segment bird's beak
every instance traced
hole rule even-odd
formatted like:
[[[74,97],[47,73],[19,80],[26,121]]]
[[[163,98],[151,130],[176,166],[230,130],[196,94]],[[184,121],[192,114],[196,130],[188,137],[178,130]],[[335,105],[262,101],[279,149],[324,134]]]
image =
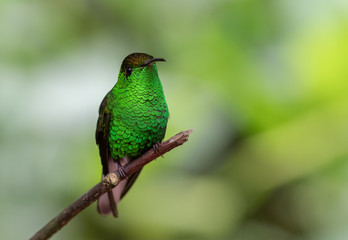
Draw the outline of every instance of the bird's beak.
[[[149,60],[139,67],[145,67],[150,65],[157,61],[161,61],[165,62],[166,60],[162,58],[153,58]]]

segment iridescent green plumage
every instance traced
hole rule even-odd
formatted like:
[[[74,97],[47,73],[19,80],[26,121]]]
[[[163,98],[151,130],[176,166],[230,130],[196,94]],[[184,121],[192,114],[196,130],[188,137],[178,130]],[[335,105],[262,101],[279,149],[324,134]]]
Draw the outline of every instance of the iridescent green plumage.
[[[133,159],[139,156],[155,144],[162,141],[164,137],[169,113],[166,103],[161,83],[157,72],[156,61],[163,61],[163,59],[156,59],[149,55],[141,53],[135,53],[126,57],[123,62],[120,71],[117,83],[105,97],[100,107],[96,133],[96,140],[98,145],[103,166],[103,175],[115,170],[112,162],[116,163],[116,169],[125,164],[125,162]],[[116,217],[116,204],[130,187],[139,173],[139,172],[131,176],[117,194],[113,194],[109,193],[110,206],[100,206],[98,205],[99,212],[105,215],[112,211]],[[113,207],[113,200],[115,203]]]

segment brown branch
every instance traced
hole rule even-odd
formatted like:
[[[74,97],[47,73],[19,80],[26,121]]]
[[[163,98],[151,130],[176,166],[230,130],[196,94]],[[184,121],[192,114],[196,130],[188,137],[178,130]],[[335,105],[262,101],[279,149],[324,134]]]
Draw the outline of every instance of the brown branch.
[[[100,182],[65,209],[49,222],[29,240],[41,240],[48,239],[65,225],[75,216],[95,201],[104,193],[116,186],[122,179],[120,174],[117,170],[116,172],[106,175],[101,182]],[[167,140],[163,142],[155,149],[151,149],[138,158],[127,164],[124,168],[126,175],[126,177],[137,171],[150,162],[169,151],[176,147],[181,145],[187,141],[189,136],[193,129],[181,132]]]

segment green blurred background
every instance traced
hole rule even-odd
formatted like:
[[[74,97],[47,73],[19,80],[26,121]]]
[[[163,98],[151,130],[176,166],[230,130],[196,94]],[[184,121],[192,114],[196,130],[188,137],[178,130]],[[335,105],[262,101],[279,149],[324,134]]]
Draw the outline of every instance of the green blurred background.
[[[282,239],[339,240],[348,238],[348,2],[344,0],[243,0],[109,1],[43,1],[1,0],[0,5],[0,159],[0,239],[27,239],[65,207],[100,180],[101,167],[94,136],[98,107],[105,94],[115,84],[121,61],[131,52],[144,52],[167,59],[167,63],[159,63],[158,67],[171,113],[166,137],[190,128],[194,129],[189,142],[147,166],[132,189],[119,205],[120,218],[116,220],[111,217],[104,218],[97,215],[95,203],[75,218],[51,239],[194,239],[277,240]]]

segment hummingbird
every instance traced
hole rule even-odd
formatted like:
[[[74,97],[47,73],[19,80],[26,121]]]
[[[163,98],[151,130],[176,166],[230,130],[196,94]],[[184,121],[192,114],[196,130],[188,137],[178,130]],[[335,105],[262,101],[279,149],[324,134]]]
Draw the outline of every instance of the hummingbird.
[[[118,76],[118,80],[112,89],[105,96],[99,108],[99,115],[97,123],[95,138],[98,146],[102,165],[102,173],[103,177],[109,173],[118,170],[122,172],[125,165],[138,157],[151,148],[155,148],[164,139],[169,113],[162,85],[158,75],[156,63],[157,62],[166,60],[162,58],[156,58],[145,53],[132,53],[123,60]],[[101,215],[106,216],[112,213],[114,217],[118,217],[117,205],[120,200],[128,191],[138,176],[141,170],[139,170],[120,183],[114,188],[100,197],[97,204],[97,210]]]

